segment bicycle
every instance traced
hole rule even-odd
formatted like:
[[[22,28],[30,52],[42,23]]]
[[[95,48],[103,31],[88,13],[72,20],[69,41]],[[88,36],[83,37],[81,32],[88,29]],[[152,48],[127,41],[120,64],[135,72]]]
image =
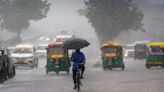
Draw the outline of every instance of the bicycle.
[[[82,86],[81,79],[81,74],[82,70],[80,66],[81,65],[79,65],[76,72],[76,78],[77,88],[77,92],[80,92],[80,87]]]

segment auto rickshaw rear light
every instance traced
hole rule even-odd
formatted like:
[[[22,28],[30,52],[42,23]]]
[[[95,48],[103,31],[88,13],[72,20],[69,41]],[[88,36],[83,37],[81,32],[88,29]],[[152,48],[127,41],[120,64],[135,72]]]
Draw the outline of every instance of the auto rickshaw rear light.
[[[54,60],[52,59],[49,60],[52,62],[54,62]]]

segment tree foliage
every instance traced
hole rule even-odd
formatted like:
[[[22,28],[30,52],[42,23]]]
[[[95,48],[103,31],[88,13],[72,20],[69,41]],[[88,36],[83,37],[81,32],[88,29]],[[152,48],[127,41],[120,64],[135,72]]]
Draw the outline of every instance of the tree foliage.
[[[17,33],[18,38],[19,38],[21,31],[28,28],[30,25],[30,21],[34,20],[35,21],[39,20],[45,17],[46,17],[46,15],[49,9],[50,4],[49,4],[47,0],[16,0],[0,0],[0,24],[1,28],[7,30],[11,32]]]
[[[96,32],[99,39],[101,43],[106,42],[107,42],[110,40],[114,40],[114,38],[118,36],[122,31],[135,30],[135,31],[141,28],[142,28],[142,22],[143,16],[142,12],[138,9],[137,5],[131,0],[88,0],[86,1],[85,2],[85,9],[80,11],[80,13],[87,17],[92,26],[95,28],[95,32]]]

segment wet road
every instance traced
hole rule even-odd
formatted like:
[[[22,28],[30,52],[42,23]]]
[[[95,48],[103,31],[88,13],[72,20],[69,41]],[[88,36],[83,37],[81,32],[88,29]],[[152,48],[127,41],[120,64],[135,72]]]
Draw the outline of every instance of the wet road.
[[[87,66],[86,71],[84,76],[85,78],[86,79],[82,80],[83,84],[81,92],[164,92],[164,69],[158,68],[160,67],[154,68],[153,68],[149,70],[145,68],[145,60],[141,61],[137,60],[135,61],[132,59],[125,59],[125,71],[121,71],[121,69],[115,69],[112,71],[105,71],[100,67],[91,67],[90,64]],[[44,68],[46,62],[45,58],[41,58],[39,61],[39,68],[35,69],[21,67],[17,69],[17,74],[15,78],[9,80],[4,84],[0,84],[0,92],[75,92],[77,91],[73,90],[72,74],[68,74],[64,72],[61,72],[58,76],[54,73],[50,73],[49,75],[46,75],[45,68],[45,66]]]

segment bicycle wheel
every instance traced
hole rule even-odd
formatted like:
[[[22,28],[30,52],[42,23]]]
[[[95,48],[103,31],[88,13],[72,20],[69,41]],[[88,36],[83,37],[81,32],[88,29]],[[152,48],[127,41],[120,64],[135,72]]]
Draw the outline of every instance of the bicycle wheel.
[[[80,92],[80,72],[78,70],[77,77],[77,92]]]

